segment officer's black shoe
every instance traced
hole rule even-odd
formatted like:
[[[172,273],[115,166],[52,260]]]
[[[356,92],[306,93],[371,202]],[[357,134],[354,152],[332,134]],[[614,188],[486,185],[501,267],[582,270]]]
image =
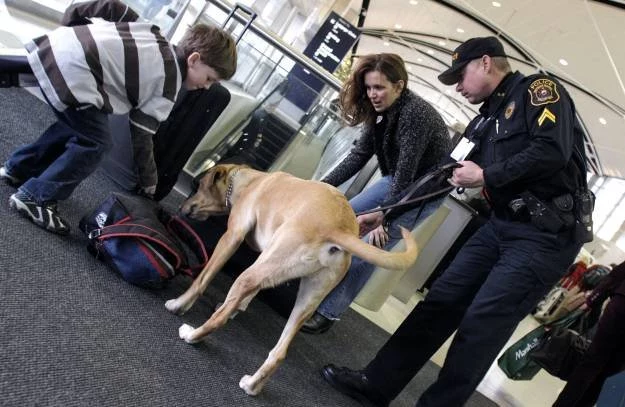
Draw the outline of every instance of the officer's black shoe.
[[[323,378],[336,390],[358,401],[365,407],[389,407],[389,401],[385,399],[374,389],[370,385],[366,376],[362,371],[357,371],[344,367],[338,367],[332,364],[328,364],[322,370]]]
[[[315,311],[315,314],[304,323],[300,329],[302,332],[312,334],[320,334],[325,332],[329,330],[335,321],[327,318],[321,314]]]

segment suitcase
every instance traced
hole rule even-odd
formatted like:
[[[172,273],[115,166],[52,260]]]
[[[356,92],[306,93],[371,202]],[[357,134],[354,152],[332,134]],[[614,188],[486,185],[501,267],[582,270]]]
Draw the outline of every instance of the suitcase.
[[[189,91],[179,99],[184,98],[184,103],[176,103],[167,121],[162,124],[154,138],[154,155],[158,176],[158,182],[155,197],[156,201],[164,198],[173,188],[181,171],[195,149],[230,101],[231,96],[229,91],[223,86],[219,84],[213,84],[208,90],[204,89]]]

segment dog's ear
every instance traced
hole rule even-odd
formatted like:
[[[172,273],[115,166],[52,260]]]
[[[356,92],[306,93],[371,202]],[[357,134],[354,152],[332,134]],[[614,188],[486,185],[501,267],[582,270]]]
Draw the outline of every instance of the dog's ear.
[[[209,185],[213,185],[220,181],[221,180],[226,178],[228,173],[228,169],[223,166],[218,165],[209,170],[206,175],[207,178],[206,183]]]

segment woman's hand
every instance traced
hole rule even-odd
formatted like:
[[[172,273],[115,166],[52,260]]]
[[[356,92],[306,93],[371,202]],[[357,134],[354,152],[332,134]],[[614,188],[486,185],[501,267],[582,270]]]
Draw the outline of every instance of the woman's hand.
[[[361,237],[365,235],[382,224],[383,222],[384,216],[382,211],[377,211],[379,212],[374,212],[369,214],[361,215],[357,217],[357,221],[359,226],[359,234]]]
[[[369,243],[377,247],[382,248],[388,243],[389,237],[383,225],[381,225],[372,230],[369,234]]]

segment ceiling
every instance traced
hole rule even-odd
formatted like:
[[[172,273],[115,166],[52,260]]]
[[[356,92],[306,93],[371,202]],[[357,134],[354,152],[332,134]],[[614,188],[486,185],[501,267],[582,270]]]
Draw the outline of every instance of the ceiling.
[[[411,80],[410,87],[439,108],[449,124],[457,122],[465,125],[477,110],[476,106],[467,105],[465,100],[457,95],[453,87],[441,85],[435,77],[449,64],[451,51],[463,41],[471,37],[493,35],[500,36],[514,68],[527,74],[542,70],[558,76],[571,94],[590,137],[587,141],[587,149],[592,160],[592,171],[601,174],[625,178],[625,69],[625,1],[563,0],[471,0],[370,0],[364,21],[363,33],[357,48],[357,55],[382,52],[396,52],[406,60]],[[349,7],[357,13],[363,4],[362,0],[352,0]]]

